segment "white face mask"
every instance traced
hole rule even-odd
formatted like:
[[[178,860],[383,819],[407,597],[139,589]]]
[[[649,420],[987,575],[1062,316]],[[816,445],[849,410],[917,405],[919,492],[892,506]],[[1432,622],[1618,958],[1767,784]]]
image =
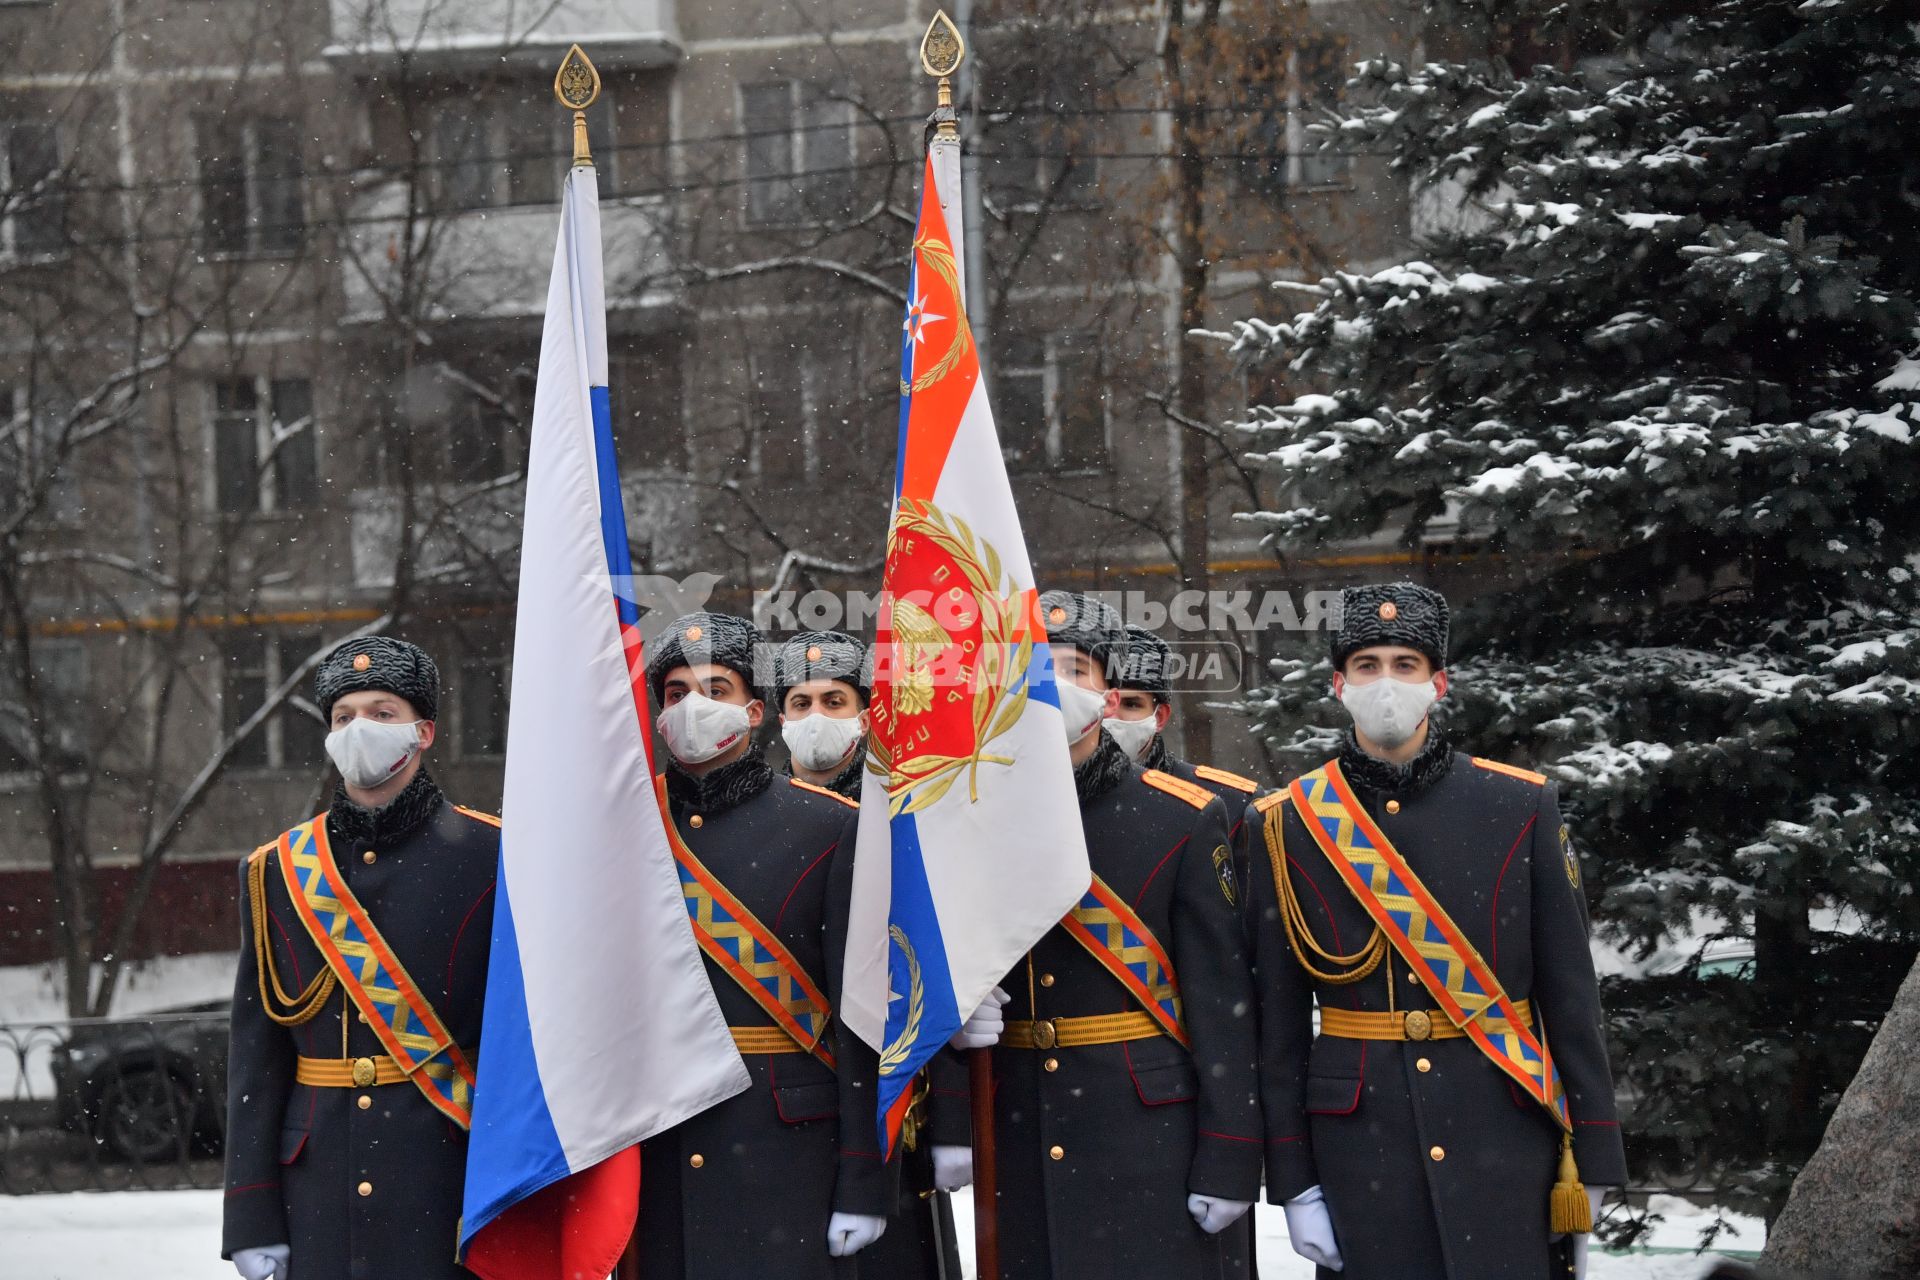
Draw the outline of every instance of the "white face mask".
[[[346,725],[327,734],[325,749],[348,785],[363,790],[373,789],[400,773],[420,751],[419,721],[402,723],[384,722],[357,716]]]
[[[1057,678],[1056,685],[1068,743],[1076,743],[1099,727],[1106,704],[1106,694],[1086,689],[1063,678]]]
[[[782,726],[782,736],[797,766],[818,773],[835,771],[845,764],[855,751],[865,730],[860,717],[834,717],[818,712],[798,718],[788,718]]]
[[[703,763],[723,753],[743,738],[752,727],[746,706],[716,701],[694,690],[661,712],[657,722],[661,733],[674,757],[686,765]]]
[[[1365,684],[1346,683],[1340,699],[1351,715],[1359,733],[1374,743],[1390,750],[1403,745],[1416,733],[1438,695],[1434,681],[1408,682],[1384,676]]]
[[[1102,721],[1103,726],[1116,743],[1134,760],[1141,760],[1147,752],[1156,734],[1156,715],[1151,714],[1143,718],[1133,720],[1108,717]]]

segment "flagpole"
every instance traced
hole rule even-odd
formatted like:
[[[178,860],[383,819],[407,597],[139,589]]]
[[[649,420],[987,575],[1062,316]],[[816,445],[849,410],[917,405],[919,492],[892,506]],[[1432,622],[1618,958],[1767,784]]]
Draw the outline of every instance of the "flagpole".
[[[998,1184],[993,1099],[992,1049],[977,1049],[968,1051],[976,1247],[976,1273],[978,1280],[999,1280]],[[944,10],[937,10],[924,35],[920,51],[923,71],[937,80],[937,104],[929,122],[932,128],[928,151],[936,154],[935,174],[948,174],[956,188],[960,185],[961,171],[956,155],[951,163],[939,164],[941,149],[957,154],[960,144],[952,81],[966,54],[964,39]],[[967,260],[973,247],[981,242],[966,225],[964,193],[959,189],[940,189],[935,193],[950,226],[959,222],[962,234],[952,238],[962,280],[980,268]],[[964,288],[959,296],[964,310]]]

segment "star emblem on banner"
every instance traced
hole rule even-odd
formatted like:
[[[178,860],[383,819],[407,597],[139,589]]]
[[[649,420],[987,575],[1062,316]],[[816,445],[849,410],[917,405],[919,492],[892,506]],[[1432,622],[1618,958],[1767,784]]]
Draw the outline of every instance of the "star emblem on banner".
[[[910,302],[903,327],[913,343],[919,344],[924,341],[927,326],[934,322],[946,320],[947,317],[929,311],[927,307],[927,297],[924,290],[918,297]]]

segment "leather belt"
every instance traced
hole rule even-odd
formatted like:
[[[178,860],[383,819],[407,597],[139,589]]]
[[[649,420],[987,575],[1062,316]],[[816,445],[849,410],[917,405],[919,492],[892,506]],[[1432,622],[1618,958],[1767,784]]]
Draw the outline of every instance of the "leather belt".
[[[1076,1017],[1066,1017],[1037,1021],[1008,1020],[999,1044],[1006,1048],[1045,1050],[1061,1047],[1080,1047],[1146,1039],[1164,1034],[1158,1023],[1142,1010],[1123,1013]]]
[[[345,1059],[319,1059],[302,1056],[297,1057],[295,1077],[297,1083],[326,1088],[362,1088],[403,1083],[409,1078],[398,1062],[388,1055],[381,1054],[376,1056]]]
[[[1437,1011],[1365,1012],[1322,1007],[1320,1011],[1320,1030],[1322,1034],[1349,1039],[1377,1041],[1419,1041],[1463,1038],[1468,1034]],[[1512,1028],[1507,1019],[1483,1015],[1479,1020],[1483,1028],[1492,1034],[1510,1032]],[[1533,1019],[1530,1001],[1519,1000],[1514,1005],[1523,1024],[1531,1026]]]
[[[744,1054],[783,1054],[809,1052],[806,1048],[795,1041],[784,1029],[774,1026],[730,1027],[729,1029],[737,1049]]]

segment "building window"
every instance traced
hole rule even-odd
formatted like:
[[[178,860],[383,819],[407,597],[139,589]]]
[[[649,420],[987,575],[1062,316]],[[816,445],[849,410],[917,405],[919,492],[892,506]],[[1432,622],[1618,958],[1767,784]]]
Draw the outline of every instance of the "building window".
[[[1045,340],[1025,334],[1001,338],[995,387],[994,413],[1005,459],[1012,470],[1085,471],[1103,469],[1108,463],[1107,395],[1094,337],[1069,334]]]
[[[0,483],[12,491],[0,491],[0,509],[15,510],[17,504],[39,501],[39,522],[72,525],[85,513],[70,447],[65,439],[72,410],[66,400],[44,391],[36,395],[25,384],[0,383]]]
[[[84,767],[89,754],[84,728],[95,721],[90,698],[87,653],[83,641],[69,639],[35,639],[31,659],[39,721],[56,764],[61,770]],[[23,692],[10,662],[0,669],[0,776],[24,773],[34,768],[35,755]]]
[[[783,80],[742,86],[741,117],[746,144],[746,218],[751,225],[822,223],[845,219],[850,213],[855,189],[852,104],[816,92],[797,81]]]
[[[258,631],[230,634],[222,639],[221,728],[223,739],[231,737],[322,642],[318,633],[272,633]],[[325,726],[307,712],[289,704],[283,706],[233,750],[228,759],[231,767],[247,769],[291,769],[318,766],[324,759]]]
[[[458,749],[462,758],[503,756],[506,747],[509,663],[502,659],[468,659],[459,667],[457,699],[459,715]]]
[[[306,222],[300,137],[294,122],[284,117],[199,116],[196,127],[203,239],[209,249],[222,253],[278,253],[298,250],[305,240]]]
[[[572,116],[552,110],[550,91],[529,99],[516,97],[490,102],[451,100],[442,103],[434,120],[431,154],[432,194],[436,208],[448,212],[527,204],[550,204],[558,200],[562,177],[572,160]],[[612,105],[605,93],[586,114],[599,194],[605,199],[614,195],[618,156],[614,143]]]
[[[65,236],[65,203],[62,191],[56,128],[49,122],[0,123],[0,260],[20,261],[50,258],[62,252]]]
[[[215,509],[227,515],[288,511],[318,499],[317,463],[311,385],[307,380],[256,378],[227,379],[215,383],[212,422],[214,472],[213,495]]]
[[[1092,115],[1074,113],[1069,100],[1084,93],[1089,72],[1075,64],[1059,67],[1043,66],[1028,55],[1004,67],[996,100],[1009,105],[988,117],[982,160],[987,195],[997,209],[1008,210],[1090,204],[1096,196],[1098,169],[1088,136]]]
[[[772,344],[763,352],[756,351],[750,359],[752,436],[751,453],[754,472],[760,479],[777,484],[803,481],[810,473],[808,381],[804,359],[797,347]]]
[[[1241,86],[1248,127],[1240,145],[1239,174],[1242,185],[1251,191],[1273,195],[1296,189],[1338,185],[1348,180],[1349,158],[1345,153],[1320,150],[1320,141],[1308,127],[1340,104],[1346,73],[1346,47],[1344,41],[1328,36],[1308,37],[1285,49],[1273,49],[1251,60],[1249,74]]]

